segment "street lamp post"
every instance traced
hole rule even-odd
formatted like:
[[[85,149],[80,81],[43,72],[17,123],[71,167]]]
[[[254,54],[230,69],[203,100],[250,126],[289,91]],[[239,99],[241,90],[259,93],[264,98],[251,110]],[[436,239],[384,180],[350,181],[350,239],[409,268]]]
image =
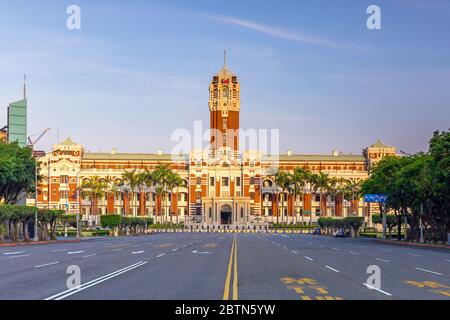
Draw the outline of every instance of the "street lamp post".
[[[421,207],[420,224],[420,238],[419,242],[422,243],[424,243],[423,225],[422,221],[423,211],[423,203],[421,203]]]
[[[38,232],[38,208],[37,210],[38,204],[38,186],[37,188],[38,180],[38,163],[36,158],[35,171],[35,209],[36,207],[35,216],[34,237],[34,241],[37,242],[39,241]]]
[[[80,216],[79,197],[79,175],[81,172],[81,170],[77,173],[76,178],[76,218],[76,227],[77,231],[76,236],[77,241],[80,237],[80,230],[79,226]]]

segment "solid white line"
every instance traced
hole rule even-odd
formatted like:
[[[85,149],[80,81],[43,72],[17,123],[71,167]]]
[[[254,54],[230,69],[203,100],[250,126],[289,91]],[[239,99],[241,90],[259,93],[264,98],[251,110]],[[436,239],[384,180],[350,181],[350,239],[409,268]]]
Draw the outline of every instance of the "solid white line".
[[[30,256],[30,254],[25,254],[23,255],[11,256],[7,258],[10,259],[17,258],[26,257]]]
[[[287,247],[283,247],[283,249],[287,250],[288,248]]]
[[[376,260],[388,263],[392,262],[391,261],[378,258],[375,258]]]
[[[414,269],[421,271],[437,275],[442,276],[442,274],[437,272],[425,269],[415,267],[417,268]]]
[[[68,251],[68,249],[57,249],[59,250],[54,250],[53,253],[61,252],[66,251]]]
[[[295,253],[293,254],[298,254],[298,252],[293,250],[291,252]]]
[[[26,251],[19,251],[17,252],[6,252],[2,254],[4,255],[15,255],[24,253]]]
[[[155,257],[158,258],[162,257],[166,254],[164,252],[163,254],[161,254]]]
[[[34,266],[34,268],[40,268],[53,265],[58,264],[61,262],[54,262],[50,263],[41,265]]]
[[[305,256],[303,257],[307,259],[307,260],[314,261],[312,258]]]
[[[84,253],[84,251],[75,251],[74,252],[70,252],[66,253],[69,255],[78,254]]]
[[[145,252],[142,250],[141,251],[133,252],[131,253],[134,254],[140,254]]]
[[[179,249],[177,248],[176,248],[171,251],[174,252],[175,252]]]
[[[119,270],[114,272],[98,278],[81,285],[81,286],[67,290],[45,299],[46,300],[61,300],[72,295],[82,291],[90,287],[94,286],[103,282],[109,280],[122,274],[137,268],[148,263],[147,261],[145,262],[142,261],[137,263]]]
[[[340,249],[336,248],[330,248],[335,251],[340,251]]]
[[[367,287],[367,288],[371,290],[375,290],[388,296],[392,296],[393,295],[389,293],[380,289],[374,287],[366,283],[363,283],[363,285]]]
[[[339,273],[340,271],[329,266],[324,266],[327,268],[335,272]]]
[[[359,253],[354,252],[350,251],[349,253],[353,255],[359,255]]]
[[[89,255],[83,256],[83,258],[87,258],[92,257],[98,255],[96,254],[93,254]]]

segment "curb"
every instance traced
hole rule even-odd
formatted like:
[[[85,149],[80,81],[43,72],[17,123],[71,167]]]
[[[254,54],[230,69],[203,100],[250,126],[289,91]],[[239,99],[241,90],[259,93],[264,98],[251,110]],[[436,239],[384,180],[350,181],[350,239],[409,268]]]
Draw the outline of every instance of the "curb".
[[[50,244],[69,243],[76,243],[82,241],[80,240],[57,240],[53,241],[47,241],[31,242],[11,243],[0,244],[0,247],[12,247],[31,246],[41,245]]]
[[[401,242],[386,240],[377,240],[377,241],[385,244],[389,244],[401,246],[413,246],[423,248],[429,248],[446,249],[450,249],[450,245],[446,245],[430,244],[424,244],[409,242]]]

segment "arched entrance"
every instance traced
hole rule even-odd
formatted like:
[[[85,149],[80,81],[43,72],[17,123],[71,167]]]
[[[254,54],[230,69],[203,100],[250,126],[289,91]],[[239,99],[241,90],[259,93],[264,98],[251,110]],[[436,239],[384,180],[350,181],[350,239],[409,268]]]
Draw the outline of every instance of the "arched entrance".
[[[223,205],[221,209],[221,224],[224,225],[230,225],[232,222],[232,210],[231,206],[227,205]]]

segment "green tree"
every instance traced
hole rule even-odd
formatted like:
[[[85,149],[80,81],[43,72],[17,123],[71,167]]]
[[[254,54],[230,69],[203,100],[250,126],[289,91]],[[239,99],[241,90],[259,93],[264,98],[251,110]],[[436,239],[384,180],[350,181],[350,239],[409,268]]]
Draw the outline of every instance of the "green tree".
[[[7,204],[14,204],[18,202],[20,196],[28,192],[34,192],[36,162],[32,155],[31,149],[27,147],[22,148],[16,143],[7,144],[5,143],[0,143],[0,198]]]

